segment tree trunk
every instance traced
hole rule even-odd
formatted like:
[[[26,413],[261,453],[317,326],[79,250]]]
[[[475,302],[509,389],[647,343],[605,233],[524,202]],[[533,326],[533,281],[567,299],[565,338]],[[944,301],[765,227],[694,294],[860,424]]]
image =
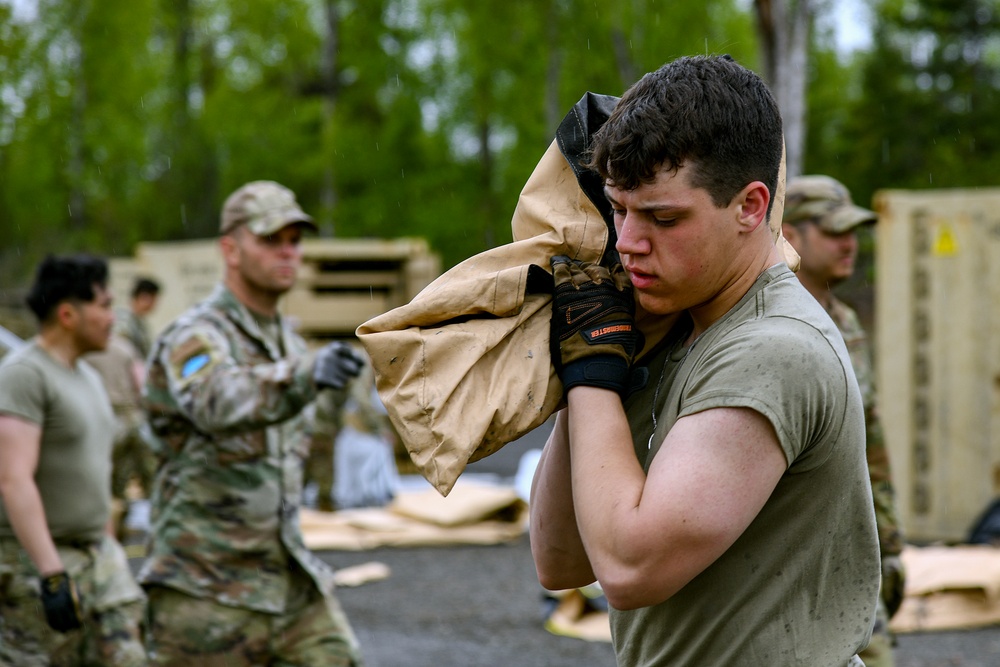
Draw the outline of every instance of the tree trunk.
[[[787,174],[789,178],[801,175],[804,161],[806,104],[805,99],[807,78],[809,33],[813,16],[813,0],[755,0],[765,73],[764,77],[771,88],[782,114],[787,156]]]

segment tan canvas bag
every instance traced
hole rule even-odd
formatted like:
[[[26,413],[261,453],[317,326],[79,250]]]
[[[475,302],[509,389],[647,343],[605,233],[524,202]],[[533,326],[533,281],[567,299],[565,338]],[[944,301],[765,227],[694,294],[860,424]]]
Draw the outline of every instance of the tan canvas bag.
[[[617,98],[588,93],[570,112],[522,190],[512,218],[513,242],[478,254],[447,271],[408,303],[366,322],[357,329],[358,338],[370,356],[376,375],[376,385],[391,420],[417,468],[438,491],[446,496],[468,463],[481,459],[544,423],[561,401],[563,389],[551,363],[549,348],[550,293],[541,273],[548,274],[550,256],[560,254],[595,263],[613,248],[610,213],[605,217],[597,205],[606,206],[597,175],[579,168],[578,158],[587,147],[591,135],[605,121]],[[770,224],[779,241],[784,189],[783,168]]]

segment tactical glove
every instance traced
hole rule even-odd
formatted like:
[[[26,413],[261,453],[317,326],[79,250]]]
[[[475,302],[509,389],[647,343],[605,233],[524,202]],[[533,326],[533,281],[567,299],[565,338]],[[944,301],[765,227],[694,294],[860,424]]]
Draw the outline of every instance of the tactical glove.
[[[78,593],[75,585],[66,572],[63,571],[40,578],[41,592],[41,598],[47,622],[51,628],[62,634],[82,627],[83,618]]]
[[[351,379],[358,376],[365,363],[365,359],[348,345],[342,342],[332,342],[321,348],[316,354],[313,375],[314,381],[319,388],[343,389]]]
[[[575,261],[563,255],[551,258],[554,284],[550,340],[553,362],[567,392],[574,386],[583,385],[610,389],[622,395],[628,385],[629,367],[643,340],[634,323],[634,297],[631,285],[621,265],[617,264],[610,270],[600,265]]]
[[[900,607],[904,599],[906,574],[902,561],[898,555],[882,556],[882,580],[880,594],[888,612],[890,619],[894,616]]]

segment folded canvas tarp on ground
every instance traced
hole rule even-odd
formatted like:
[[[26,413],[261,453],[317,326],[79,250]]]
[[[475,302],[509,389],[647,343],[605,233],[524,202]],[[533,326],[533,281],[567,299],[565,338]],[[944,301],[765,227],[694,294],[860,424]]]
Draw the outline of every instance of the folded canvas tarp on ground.
[[[907,573],[906,594],[901,607],[890,623],[892,630],[898,633],[965,629],[1000,624],[1000,548],[984,545],[905,547],[901,557]]]
[[[468,462],[482,459],[545,422],[561,401],[563,389],[550,361],[549,322],[551,311],[549,260],[554,254],[604,264],[617,260],[613,221],[599,176],[580,165],[594,132],[606,121],[618,98],[587,93],[562,122],[553,141],[524,186],[512,217],[513,243],[491,249],[458,264],[430,284],[409,303],[363,323],[356,333],[372,360],[378,390],[392,422],[418,470],[442,495],[447,495]],[[783,162],[770,222],[772,232],[790,267],[797,268],[797,256],[780,235],[785,183]]]
[[[305,545],[314,550],[336,550],[357,551],[386,546],[436,546],[462,544],[491,545],[510,541],[523,535],[527,527],[527,507],[514,488],[467,482],[455,485],[452,493],[446,498],[431,488],[416,491],[401,490],[391,504],[383,508],[367,508],[329,512],[302,509],[300,519]]]
[[[1000,624],[1000,548],[983,545],[961,545],[957,546],[905,547],[901,557],[907,572],[905,599],[890,624],[895,633],[960,630]],[[579,590],[560,592],[558,603],[545,623],[546,629],[555,634],[593,641],[611,641],[608,613],[589,604],[587,596]]]

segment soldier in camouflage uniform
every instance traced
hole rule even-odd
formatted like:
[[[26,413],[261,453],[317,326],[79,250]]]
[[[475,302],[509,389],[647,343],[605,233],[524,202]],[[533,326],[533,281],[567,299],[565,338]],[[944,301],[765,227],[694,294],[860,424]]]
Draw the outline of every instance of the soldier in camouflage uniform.
[[[138,483],[144,497],[149,497],[156,466],[155,458],[139,432],[146,419],[140,404],[140,393],[145,373],[145,360],[151,344],[144,318],[156,307],[160,289],[158,283],[148,278],[138,278],[132,287],[129,307],[117,310],[113,334],[106,350],[86,355],[86,359],[99,373],[110,398],[116,418],[116,424],[113,453],[112,493],[116,506],[116,533],[121,537],[128,504],[126,493],[129,482],[134,478]]]
[[[303,463],[307,453],[309,412],[320,388],[343,389],[364,363],[347,345],[333,342],[311,353],[277,313],[278,298],[293,286],[301,260],[300,240],[304,230],[316,228],[289,190],[271,181],[255,181],[242,186],[227,199],[222,212],[220,245],[225,265],[223,282],[209,298],[182,315],[154,341],[144,393],[151,439],[161,464],[153,489],[150,554],[139,576],[149,595],[148,647],[153,665],[264,665],[268,664],[354,666],[362,665],[356,639],[333,593],[332,571],[305,548],[299,526]]]
[[[874,500],[882,563],[883,580],[875,627],[869,647],[859,655],[868,667],[887,667],[893,664],[891,649],[893,642],[888,626],[889,620],[902,602],[905,574],[899,557],[904,543],[897,512],[888,456],[878,415],[870,348],[867,336],[854,310],[834,296],[832,287],[852,276],[858,247],[856,229],[859,225],[876,222],[876,213],[853,205],[846,187],[828,176],[804,176],[788,181],[783,220],[783,233],[800,255],[801,263],[797,275],[802,284],[825,308],[844,337],[861,390],[866,416],[866,450]]]
[[[27,301],[40,323],[40,333],[24,347],[6,356],[0,366],[0,645],[0,667],[76,667],[81,666],[140,667],[147,663],[140,630],[145,611],[144,594],[133,578],[122,546],[109,533],[111,502],[109,485],[114,417],[100,378],[81,355],[106,347],[114,318],[106,285],[107,265],[96,257],[48,257],[40,267]]]
[[[129,341],[137,352],[139,359],[144,361],[150,352],[151,340],[148,327],[145,319],[155,308],[159,298],[160,286],[156,281],[145,277],[137,277],[131,290],[129,307],[118,312],[116,317],[115,332]]]

